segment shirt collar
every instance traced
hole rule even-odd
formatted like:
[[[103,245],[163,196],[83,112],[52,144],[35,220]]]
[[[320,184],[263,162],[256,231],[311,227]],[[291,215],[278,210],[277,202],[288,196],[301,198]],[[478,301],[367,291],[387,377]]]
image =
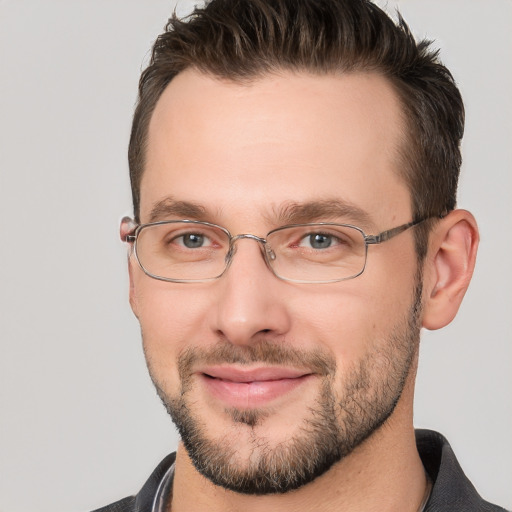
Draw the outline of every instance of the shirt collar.
[[[172,463],[162,478],[160,482],[156,491],[152,506],[151,512],[165,512],[166,505],[172,498],[172,487],[174,475],[175,467],[175,463]]]

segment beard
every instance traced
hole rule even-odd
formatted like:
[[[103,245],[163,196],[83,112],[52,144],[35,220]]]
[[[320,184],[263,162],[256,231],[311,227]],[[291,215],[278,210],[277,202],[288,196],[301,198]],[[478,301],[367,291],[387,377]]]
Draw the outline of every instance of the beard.
[[[335,386],[336,362],[331,354],[323,351],[302,351],[281,343],[262,340],[246,346],[234,345],[223,339],[209,349],[189,348],[179,355],[178,364],[181,387],[180,392],[172,397],[156,378],[150,360],[146,356],[151,377],[157,392],[178,430],[187,453],[198,472],[215,484],[238,493],[257,495],[285,493],[301,487],[326,472],[378,430],[392,414],[399,400],[417,356],[419,344],[421,300],[421,285],[417,284],[413,302],[407,314],[395,326],[385,339],[376,340],[371,351],[345,371],[340,385]],[[244,459],[240,458],[232,429],[223,437],[213,438],[209,434],[208,424],[194,411],[195,401],[189,396],[193,390],[193,367],[199,364],[284,365],[309,369],[321,379],[317,397],[286,441],[272,444],[268,438],[258,433],[258,428],[274,411],[264,408],[247,409],[229,408],[224,411],[234,425],[249,430],[249,455]]]

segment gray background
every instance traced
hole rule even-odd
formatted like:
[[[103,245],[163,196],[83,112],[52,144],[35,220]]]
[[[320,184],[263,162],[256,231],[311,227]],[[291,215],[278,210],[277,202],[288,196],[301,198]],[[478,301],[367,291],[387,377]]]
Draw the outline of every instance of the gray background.
[[[158,461],[175,447],[177,436],[147,377],[142,355],[138,326],[128,306],[125,249],[117,237],[120,216],[130,213],[130,198],[125,155],[138,76],[151,44],[172,10],[172,1],[96,0],[66,1],[0,0],[0,440],[0,512],[86,511],[137,491]],[[433,37],[460,85],[467,104],[467,125],[459,205],[473,211],[481,226],[482,242],[476,274],[458,318],[445,330],[424,335],[417,393],[415,425],[441,430],[450,440],[465,470],[484,497],[512,508],[512,338],[511,206],[512,88],[512,0],[454,1],[405,0],[397,2],[416,35]],[[192,3],[181,1],[178,12],[186,12]]]

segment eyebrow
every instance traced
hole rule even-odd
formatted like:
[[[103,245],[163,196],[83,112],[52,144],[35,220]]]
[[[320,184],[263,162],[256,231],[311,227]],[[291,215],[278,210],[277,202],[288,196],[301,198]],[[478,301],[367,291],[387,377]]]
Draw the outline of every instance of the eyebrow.
[[[282,205],[272,207],[272,215],[265,215],[265,219],[268,223],[277,226],[292,224],[308,223],[318,221],[333,221],[353,223],[361,227],[373,227],[373,222],[370,216],[366,211],[350,202],[336,198],[336,199],[315,200],[304,202],[287,202]],[[182,219],[205,220],[210,216],[204,206],[198,203],[177,200],[170,196],[155,203],[149,214],[149,222],[155,222],[175,217]]]
[[[155,203],[149,214],[149,222],[157,222],[157,221],[169,219],[169,217],[178,217],[184,219],[190,219],[197,220],[204,219],[206,212],[205,208],[200,204],[187,201],[179,201],[171,197],[167,197]]]
[[[301,203],[297,202],[289,202],[284,205],[274,209],[274,215],[278,223],[284,225],[306,223],[318,221],[338,221],[354,223],[360,227],[370,227],[374,224],[368,212],[348,201],[337,199],[327,199]]]

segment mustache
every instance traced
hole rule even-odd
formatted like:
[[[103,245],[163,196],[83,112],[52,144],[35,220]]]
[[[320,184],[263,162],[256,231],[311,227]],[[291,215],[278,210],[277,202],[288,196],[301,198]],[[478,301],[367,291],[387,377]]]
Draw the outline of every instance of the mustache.
[[[201,366],[229,364],[235,364],[245,366],[257,363],[270,366],[288,366],[307,369],[312,373],[324,376],[334,375],[336,368],[336,361],[330,353],[316,349],[309,351],[290,347],[282,342],[270,342],[266,339],[247,345],[235,345],[227,341],[220,341],[210,348],[189,347],[180,354],[178,360],[178,369],[181,379],[186,380],[192,373],[194,367]]]

